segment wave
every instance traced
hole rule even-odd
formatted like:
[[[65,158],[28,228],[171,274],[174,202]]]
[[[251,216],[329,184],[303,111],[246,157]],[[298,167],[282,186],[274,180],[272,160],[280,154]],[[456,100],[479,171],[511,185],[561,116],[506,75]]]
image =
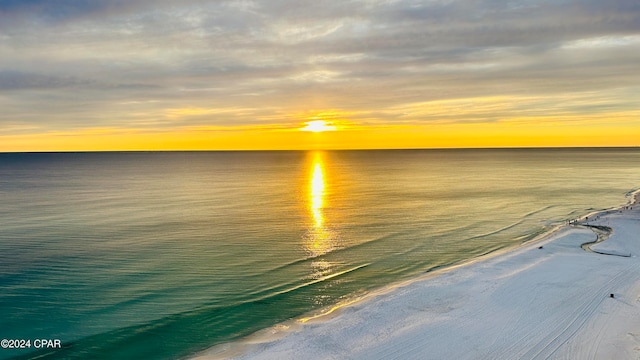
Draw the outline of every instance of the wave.
[[[216,344],[229,341],[310,311],[315,307],[308,305],[293,305],[283,308],[281,303],[293,304],[288,298],[305,295],[304,290],[359,270],[371,264],[365,263],[311,281],[307,281],[297,285],[225,306],[215,305],[205,305],[192,310],[165,317],[146,323],[111,331],[64,343],[62,349],[38,351],[10,358],[13,360],[40,359],[56,360],[61,359],[111,359],[116,358],[125,360],[146,358],[163,359],[173,359],[183,357]],[[251,313],[255,316],[245,316]],[[274,317],[277,312],[280,316]]]
[[[497,234],[504,231],[511,229],[523,223],[527,219],[537,214],[555,207],[556,206],[550,205],[530,212],[524,215],[517,221],[513,223],[493,231],[492,231],[479,235],[468,238],[468,240],[472,240],[486,237]]]

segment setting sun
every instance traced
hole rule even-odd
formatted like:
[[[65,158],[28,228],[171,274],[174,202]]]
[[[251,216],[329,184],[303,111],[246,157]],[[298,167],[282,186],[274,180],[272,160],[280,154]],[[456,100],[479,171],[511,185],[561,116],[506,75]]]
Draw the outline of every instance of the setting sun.
[[[306,126],[300,129],[301,131],[320,132],[330,131],[334,131],[336,130],[336,126],[332,125],[329,123],[323,120],[315,120],[311,121],[305,122]]]

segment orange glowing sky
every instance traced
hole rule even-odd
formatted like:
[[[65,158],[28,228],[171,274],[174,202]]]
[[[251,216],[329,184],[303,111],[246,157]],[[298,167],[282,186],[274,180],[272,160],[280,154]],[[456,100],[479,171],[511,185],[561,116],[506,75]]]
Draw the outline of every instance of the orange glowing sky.
[[[359,0],[348,2],[286,1],[152,1],[147,0],[78,2],[34,1],[0,3],[0,151],[333,149],[576,146],[640,146],[640,77],[636,68],[640,61],[640,9],[634,1],[594,2],[466,1],[430,2]]]

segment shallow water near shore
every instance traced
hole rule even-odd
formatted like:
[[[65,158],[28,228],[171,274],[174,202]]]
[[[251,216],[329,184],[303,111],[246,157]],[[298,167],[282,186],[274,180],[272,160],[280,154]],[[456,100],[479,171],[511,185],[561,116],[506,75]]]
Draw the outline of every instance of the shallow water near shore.
[[[640,185],[639,149],[510,149],[506,150],[420,150],[292,152],[209,152],[0,154],[0,193],[4,202],[0,210],[0,286],[0,337],[17,339],[40,338],[61,339],[65,348],[53,351],[1,350],[0,359],[41,357],[47,359],[120,358],[177,359],[219,343],[236,340],[255,331],[436,268],[450,265],[526,241],[555,225],[584,214],[625,203],[625,195]]]

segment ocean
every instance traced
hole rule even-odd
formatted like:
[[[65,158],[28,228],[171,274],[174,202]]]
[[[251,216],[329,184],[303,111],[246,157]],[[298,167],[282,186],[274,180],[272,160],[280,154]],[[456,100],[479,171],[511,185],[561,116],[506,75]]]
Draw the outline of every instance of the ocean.
[[[603,148],[595,149],[513,149],[215,152],[0,153],[0,338],[31,340],[29,348],[0,350],[0,359],[181,359],[220,343],[237,341],[258,330],[344,302],[380,288],[527,241],[569,220],[599,210],[624,204],[629,193],[640,187],[640,148]],[[60,339],[62,348],[36,348],[34,339]]]

